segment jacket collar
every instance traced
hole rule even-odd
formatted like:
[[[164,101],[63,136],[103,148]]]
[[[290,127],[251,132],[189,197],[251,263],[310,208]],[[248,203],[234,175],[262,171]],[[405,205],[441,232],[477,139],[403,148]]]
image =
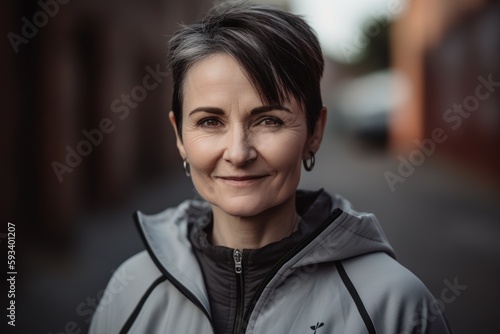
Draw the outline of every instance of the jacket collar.
[[[210,308],[202,273],[191,245],[188,239],[188,230],[189,226],[186,222],[186,217],[193,217],[195,221],[201,219],[210,209],[209,204],[202,201],[190,200],[186,200],[176,207],[168,209],[160,213],[153,215],[146,215],[138,211],[134,214],[135,221],[147,249],[151,257],[160,270],[182,293],[194,296],[205,311],[210,315]]]
[[[304,222],[316,220],[327,207],[329,212],[336,209],[342,210],[339,216],[320,231],[315,231],[315,238],[306,243],[280,270],[282,274],[291,269],[309,265],[342,260],[364,254],[383,251],[394,257],[394,252],[374,215],[367,213],[360,213],[353,210],[349,202],[337,195],[331,196],[324,191],[310,192],[297,190],[297,209]],[[171,282],[185,293],[192,294],[210,315],[210,309],[203,277],[188,236],[190,228],[194,225],[204,223],[212,211],[208,202],[196,200],[186,200],[178,206],[153,215],[147,215],[137,211],[134,216],[137,225],[147,249],[155,263]]]

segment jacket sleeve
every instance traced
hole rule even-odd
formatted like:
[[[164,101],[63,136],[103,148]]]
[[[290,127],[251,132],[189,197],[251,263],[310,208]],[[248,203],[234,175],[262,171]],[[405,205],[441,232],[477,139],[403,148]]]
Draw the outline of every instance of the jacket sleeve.
[[[161,273],[152,262],[147,252],[142,252],[132,257],[123,263],[113,274],[105,290],[93,315],[90,326],[89,333],[94,334],[110,334],[119,333],[138,304],[152,283],[160,277]]]
[[[345,268],[358,292],[363,303],[378,333],[411,334],[445,334],[452,333],[444,314],[447,300],[435,299],[423,283],[412,273],[392,258],[383,253],[374,253],[345,262]]]
[[[443,334],[452,333],[444,314],[444,306],[442,301],[434,298],[427,289],[422,285],[423,289],[417,287],[419,296],[412,296],[411,300],[404,301],[401,306],[401,320],[402,320],[396,333],[399,334],[415,334],[419,333],[434,334]]]

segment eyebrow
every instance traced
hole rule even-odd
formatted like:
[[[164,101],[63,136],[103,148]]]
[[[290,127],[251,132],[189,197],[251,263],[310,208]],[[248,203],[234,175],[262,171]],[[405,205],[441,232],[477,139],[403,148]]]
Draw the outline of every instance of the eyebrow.
[[[252,115],[256,115],[262,113],[274,110],[281,110],[291,113],[293,112],[289,109],[283,106],[279,105],[267,105],[263,106],[252,109],[250,114]]]
[[[258,107],[257,107],[251,110],[250,115],[256,115],[270,111],[275,110],[280,110],[291,113],[293,112],[290,109],[280,105],[266,105]],[[189,112],[189,116],[197,112],[205,112],[217,115],[224,115],[224,110],[220,108],[214,107],[198,107]]]

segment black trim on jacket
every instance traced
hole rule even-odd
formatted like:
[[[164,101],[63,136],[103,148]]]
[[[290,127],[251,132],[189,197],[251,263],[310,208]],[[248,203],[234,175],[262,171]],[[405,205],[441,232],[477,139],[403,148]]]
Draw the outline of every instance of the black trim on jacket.
[[[370,334],[376,334],[376,331],[372,321],[358,293],[352,282],[346,273],[345,269],[340,261],[336,261],[335,264],[341,278],[343,282],[350,294],[355,303],[356,306],[364,322],[367,329]]]
[[[120,331],[120,334],[127,333],[130,329],[136,319],[147,299],[155,288],[161,283],[165,281],[167,277],[161,276],[159,278],[154,281],[141,298],[134,310],[129,317]]]
[[[133,216],[136,226],[148,252],[152,260],[157,267],[163,274],[168,281],[173,285],[189,300],[197,307],[200,309],[207,318],[210,323],[214,333],[215,333],[215,328],[211,316],[192,292],[187,289],[182,283],[177,280],[166,270],[158,259],[156,255],[153,251],[150,246],[143,230],[142,230],[139,216],[139,212],[136,211]]]

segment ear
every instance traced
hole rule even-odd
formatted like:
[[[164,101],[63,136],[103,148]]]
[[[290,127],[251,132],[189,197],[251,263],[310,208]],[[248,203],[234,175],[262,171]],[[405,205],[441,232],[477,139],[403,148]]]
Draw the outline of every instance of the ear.
[[[310,159],[310,152],[316,153],[318,150],[322,141],[323,136],[327,119],[327,109],[324,105],[320,110],[320,114],[315,126],[313,134],[308,137],[304,150],[303,155],[303,159]]]
[[[184,160],[188,157],[187,156],[182,140],[179,135],[179,130],[178,132],[175,116],[172,110],[171,112],[170,110],[169,115],[170,122],[174,130],[176,137],[176,144],[182,159]]]

